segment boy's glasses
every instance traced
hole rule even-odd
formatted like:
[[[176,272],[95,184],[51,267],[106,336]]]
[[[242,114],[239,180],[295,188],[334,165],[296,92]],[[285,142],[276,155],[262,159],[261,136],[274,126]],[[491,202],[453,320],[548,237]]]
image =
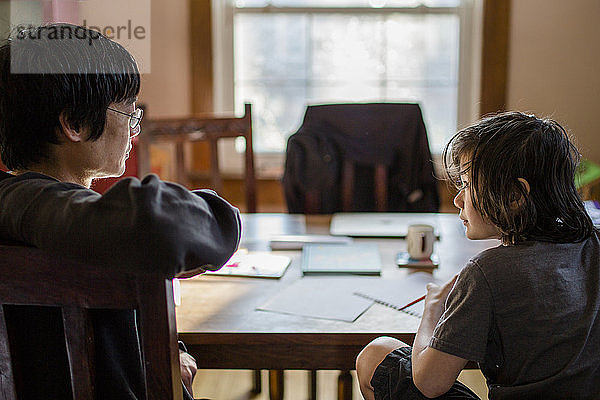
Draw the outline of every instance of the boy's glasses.
[[[110,110],[120,114],[125,115],[129,117],[129,128],[133,130],[135,130],[139,125],[141,121],[143,114],[143,109],[139,108],[137,109],[132,113],[126,113],[109,107],[108,110]]]

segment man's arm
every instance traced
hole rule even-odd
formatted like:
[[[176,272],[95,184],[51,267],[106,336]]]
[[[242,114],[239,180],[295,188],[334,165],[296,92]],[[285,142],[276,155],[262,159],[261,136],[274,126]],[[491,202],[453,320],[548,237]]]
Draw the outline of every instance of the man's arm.
[[[192,192],[179,185],[161,181],[155,175],[149,175],[141,181],[134,178],[124,178],[102,196],[79,185],[60,182],[37,174],[25,174],[18,177],[3,179],[0,184],[0,201],[3,211],[0,215],[0,237],[24,242],[39,248],[108,265],[123,266],[136,270],[161,272],[170,277],[185,270],[202,269],[217,269],[229,259],[238,246],[241,228],[239,212],[213,192],[207,191]]]
[[[435,328],[444,310],[444,306],[449,293],[457,279],[456,275],[452,280],[442,286],[431,284],[427,286],[428,291],[425,301],[424,313],[414,341],[412,353],[412,367],[414,384],[425,396],[431,398],[439,396],[447,392],[451,387],[466,364],[467,360],[435,349],[429,346]]]

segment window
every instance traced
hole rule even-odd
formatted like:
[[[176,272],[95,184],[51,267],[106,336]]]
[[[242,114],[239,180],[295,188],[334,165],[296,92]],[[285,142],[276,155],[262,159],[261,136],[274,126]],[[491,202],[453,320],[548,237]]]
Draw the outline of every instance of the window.
[[[232,26],[215,32],[216,70],[223,74],[215,79],[215,103],[241,114],[245,100],[253,103],[254,148],[257,153],[280,153],[284,150],[287,137],[299,128],[306,105],[333,102],[373,102],[384,101],[417,102],[421,105],[427,128],[432,152],[439,153],[448,137],[454,133],[458,125],[469,122],[477,116],[475,94],[478,81],[476,59],[477,37],[476,18],[479,3],[474,0],[428,0],[423,1],[398,0],[239,0],[234,4],[215,2],[215,28]],[[227,74],[232,84],[227,84]],[[232,66],[228,71],[228,59]]]

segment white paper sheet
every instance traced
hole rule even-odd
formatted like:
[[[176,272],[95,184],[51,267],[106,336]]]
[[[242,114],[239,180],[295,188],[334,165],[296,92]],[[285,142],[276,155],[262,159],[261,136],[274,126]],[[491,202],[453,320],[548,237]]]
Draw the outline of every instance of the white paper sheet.
[[[373,301],[352,294],[364,283],[381,278],[329,277],[304,277],[282,290],[257,309],[267,311],[311,317],[345,321],[352,322],[356,319],[373,304]]]
[[[400,279],[388,280],[383,279],[370,281],[355,291],[358,294],[374,300],[379,303],[395,308],[400,308],[408,304],[418,298],[426,294],[426,285],[431,282],[437,283],[431,274],[424,272],[417,272]],[[420,302],[406,309],[406,311],[416,316],[422,316],[423,311],[424,301]]]

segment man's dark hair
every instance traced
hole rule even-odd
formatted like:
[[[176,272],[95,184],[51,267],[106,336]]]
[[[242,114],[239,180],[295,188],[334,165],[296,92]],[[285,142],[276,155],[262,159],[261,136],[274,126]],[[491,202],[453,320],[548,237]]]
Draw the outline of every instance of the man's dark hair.
[[[97,140],[102,134],[105,125],[107,108],[112,103],[133,103],[140,89],[140,75],[135,61],[126,49],[97,32],[79,26],[67,24],[53,24],[39,27],[21,28],[0,47],[0,154],[3,162],[9,169],[24,169],[49,157],[49,144],[60,144],[57,132],[60,127],[59,116],[63,112],[67,124],[76,130],[89,129],[89,140]]]
[[[592,222],[575,187],[574,177],[580,156],[564,128],[555,121],[517,112],[508,112],[482,119],[477,123],[458,132],[445,147],[443,158],[447,177],[456,183],[461,174],[467,174],[470,180],[472,204],[482,217],[500,229],[502,243],[515,244],[530,240],[535,240],[561,243],[582,241],[588,237],[594,229]],[[522,178],[529,182],[530,191],[517,179]]]

